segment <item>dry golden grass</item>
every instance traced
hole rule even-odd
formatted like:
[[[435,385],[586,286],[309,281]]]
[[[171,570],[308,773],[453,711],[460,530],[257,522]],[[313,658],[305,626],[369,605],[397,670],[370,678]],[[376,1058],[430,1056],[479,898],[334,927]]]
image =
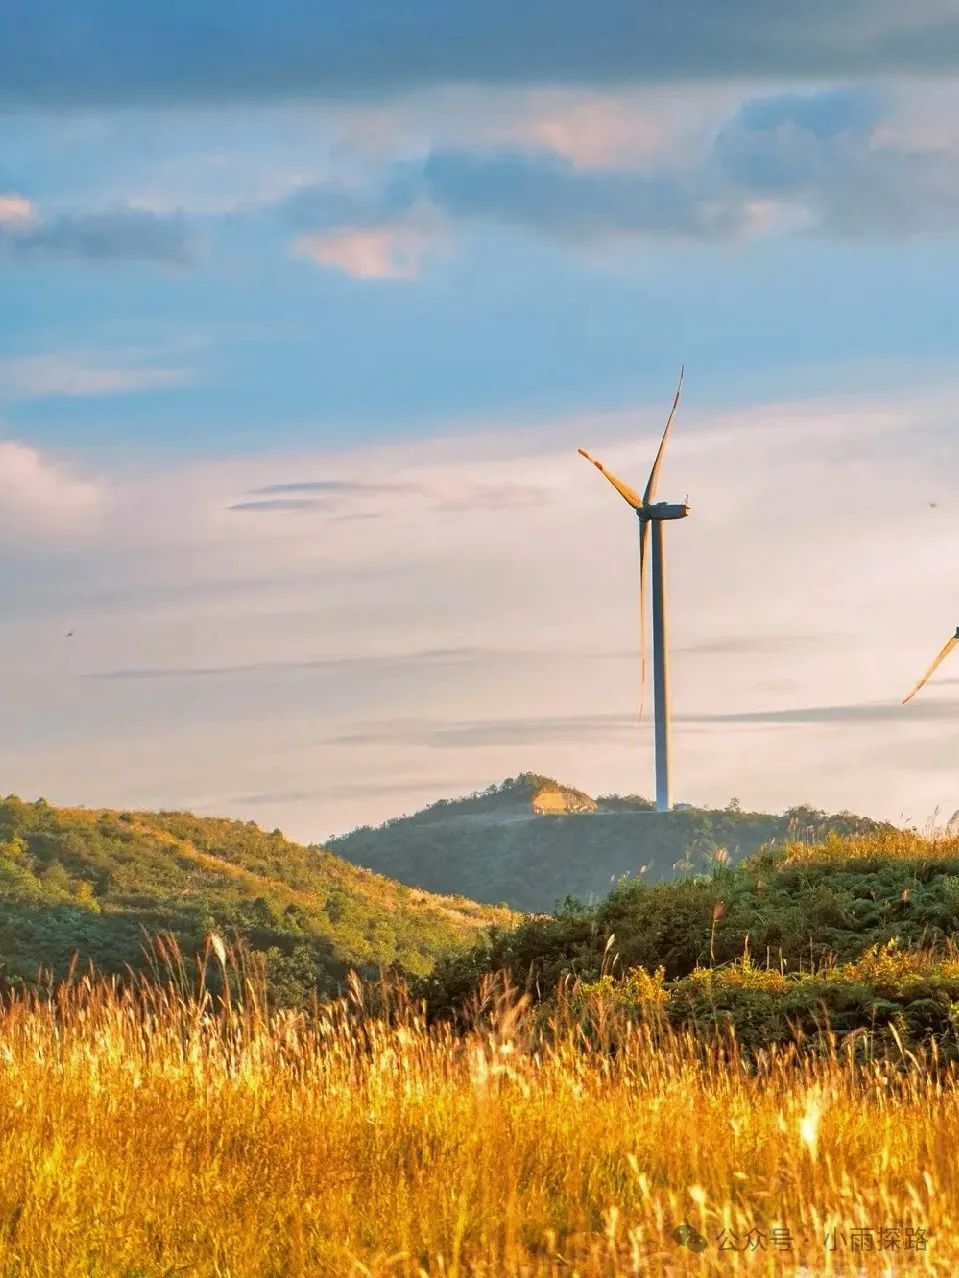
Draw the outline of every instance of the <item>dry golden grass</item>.
[[[82,979],[46,998],[19,999],[0,1012],[0,1275],[145,1275],[488,1275],[899,1273],[959,1274],[959,1079],[954,1072],[911,1057],[857,1068],[839,1055],[816,1061],[779,1051],[750,1069],[731,1049],[708,1048],[653,1026],[617,1026],[621,1046],[614,1054],[588,1046],[573,1027],[554,1023],[540,1039],[524,1009],[504,997],[465,1031],[429,1026],[399,998],[380,1016],[361,1008],[363,993],[315,1013],[267,1015],[253,983],[220,1014],[174,984],[128,991]],[[927,1248],[854,1253],[852,1231],[896,1226],[926,1230]],[[719,1251],[717,1234],[763,1230],[767,1248]],[[686,1220],[709,1244],[701,1255],[678,1245],[668,1235]],[[772,1230],[789,1229],[792,1247],[775,1249]],[[833,1252],[824,1244],[833,1229],[847,1236]]]
[[[864,864],[903,861],[918,862],[953,861],[959,858],[959,836],[931,823],[925,831],[913,829],[891,829],[859,834],[841,834],[831,832],[804,840],[798,839],[787,843],[779,865],[783,868],[797,864],[816,864],[844,862]]]

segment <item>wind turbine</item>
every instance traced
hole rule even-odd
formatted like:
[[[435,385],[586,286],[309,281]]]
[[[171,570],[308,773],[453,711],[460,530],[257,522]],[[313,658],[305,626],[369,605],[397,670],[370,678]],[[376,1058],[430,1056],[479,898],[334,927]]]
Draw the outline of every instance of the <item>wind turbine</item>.
[[[680,397],[684,370],[681,370],[675,396],[645,490],[641,497],[582,448],[577,451],[601,472],[636,513],[639,527],[639,585],[641,684],[640,719],[642,715],[646,676],[646,573],[647,545],[652,527],[652,604],[653,638],[656,805],[660,812],[671,810],[670,771],[670,718],[663,522],[688,517],[689,504],[655,503],[654,499],[665,448]]]
[[[903,700],[903,705],[911,700],[928,680],[942,662],[959,643],[959,627],[957,627],[955,634],[951,637],[910,692]]]

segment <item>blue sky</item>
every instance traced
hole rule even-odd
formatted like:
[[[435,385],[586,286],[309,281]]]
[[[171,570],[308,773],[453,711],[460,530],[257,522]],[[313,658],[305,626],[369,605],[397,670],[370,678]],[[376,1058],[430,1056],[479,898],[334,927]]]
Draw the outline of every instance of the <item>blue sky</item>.
[[[648,743],[633,728],[631,532],[575,458],[582,443],[641,480],[680,362],[688,379],[667,481],[689,493],[697,519],[675,533],[677,759],[680,790],[696,801],[817,802],[921,819],[959,804],[944,756],[953,745],[948,671],[910,711],[880,720],[959,619],[949,577],[959,526],[944,461],[956,453],[954,329],[959,199],[959,18],[950,2],[769,5],[681,0],[675,4],[392,5],[164,5],[145,14],[116,0],[70,4],[8,5],[0,22],[0,480],[8,496],[0,516],[0,651],[10,727],[0,742],[0,787],[72,801],[188,805],[258,817],[310,838],[530,767],[597,789],[651,789]]]

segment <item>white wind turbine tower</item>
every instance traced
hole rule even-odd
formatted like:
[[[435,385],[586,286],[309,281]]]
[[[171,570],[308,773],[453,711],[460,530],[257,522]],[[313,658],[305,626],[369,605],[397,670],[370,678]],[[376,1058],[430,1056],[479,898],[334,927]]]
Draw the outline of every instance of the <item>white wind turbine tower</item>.
[[[688,504],[655,503],[654,499],[666,443],[679,401],[683,378],[682,369],[679,382],[655,460],[642,497],[621,481],[584,449],[577,450],[601,472],[636,513],[639,523],[639,579],[641,686],[640,719],[646,676],[646,566],[648,537],[652,527],[652,593],[656,800],[657,811],[669,811],[671,807],[670,774],[670,714],[663,525],[665,521],[685,518],[690,513]]]

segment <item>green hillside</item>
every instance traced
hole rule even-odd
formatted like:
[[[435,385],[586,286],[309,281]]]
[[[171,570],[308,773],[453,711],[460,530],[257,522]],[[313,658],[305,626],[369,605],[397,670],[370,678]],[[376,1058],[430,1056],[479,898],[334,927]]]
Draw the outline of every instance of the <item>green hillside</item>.
[[[790,1039],[797,1028],[813,1038],[827,1020],[834,1032],[888,1033],[890,1024],[903,1039],[934,1038],[951,1057],[959,1057],[959,838],[926,839],[913,832],[889,831],[764,850],[736,866],[653,886],[637,880],[626,881],[594,907],[569,904],[555,916],[525,918],[515,927],[483,938],[471,951],[439,964],[420,987],[435,1013],[450,1012],[472,1001],[488,976],[506,971],[512,983],[549,1007],[570,998],[593,1012],[608,1004],[664,1014],[677,1025],[698,1030],[732,1022],[741,1044],[758,1047]]]
[[[395,819],[375,828],[362,827],[342,837],[328,839],[324,845],[349,861],[434,892],[463,894],[471,899],[529,912],[550,911],[569,895],[585,901],[602,899],[621,876],[642,874],[647,883],[659,882],[707,865],[719,852],[735,862],[767,844],[792,839],[816,840],[828,832],[853,833],[880,829],[879,824],[845,813],[830,815],[808,808],[796,808],[779,815],[741,811],[735,802],[721,810],[681,808],[666,814],[657,813],[647,800],[634,796],[605,795],[593,800],[583,792],[529,772],[462,799],[440,801],[411,816]],[[566,811],[556,811],[563,799]]]
[[[55,808],[42,800],[29,804],[12,796],[0,800],[0,978],[8,984],[34,980],[40,966],[62,976],[75,956],[107,973],[145,966],[144,934],[173,933],[187,956],[198,952],[211,929],[264,956],[270,983],[278,997],[294,1002],[314,989],[330,991],[352,966],[366,973],[393,964],[414,975],[427,972],[439,953],[468,944],[485,925],[508,922],[512,916],[462,899],[440,898],[360,869],[319,848],[299,846],[247,823],[172,813],[124,812]]]

